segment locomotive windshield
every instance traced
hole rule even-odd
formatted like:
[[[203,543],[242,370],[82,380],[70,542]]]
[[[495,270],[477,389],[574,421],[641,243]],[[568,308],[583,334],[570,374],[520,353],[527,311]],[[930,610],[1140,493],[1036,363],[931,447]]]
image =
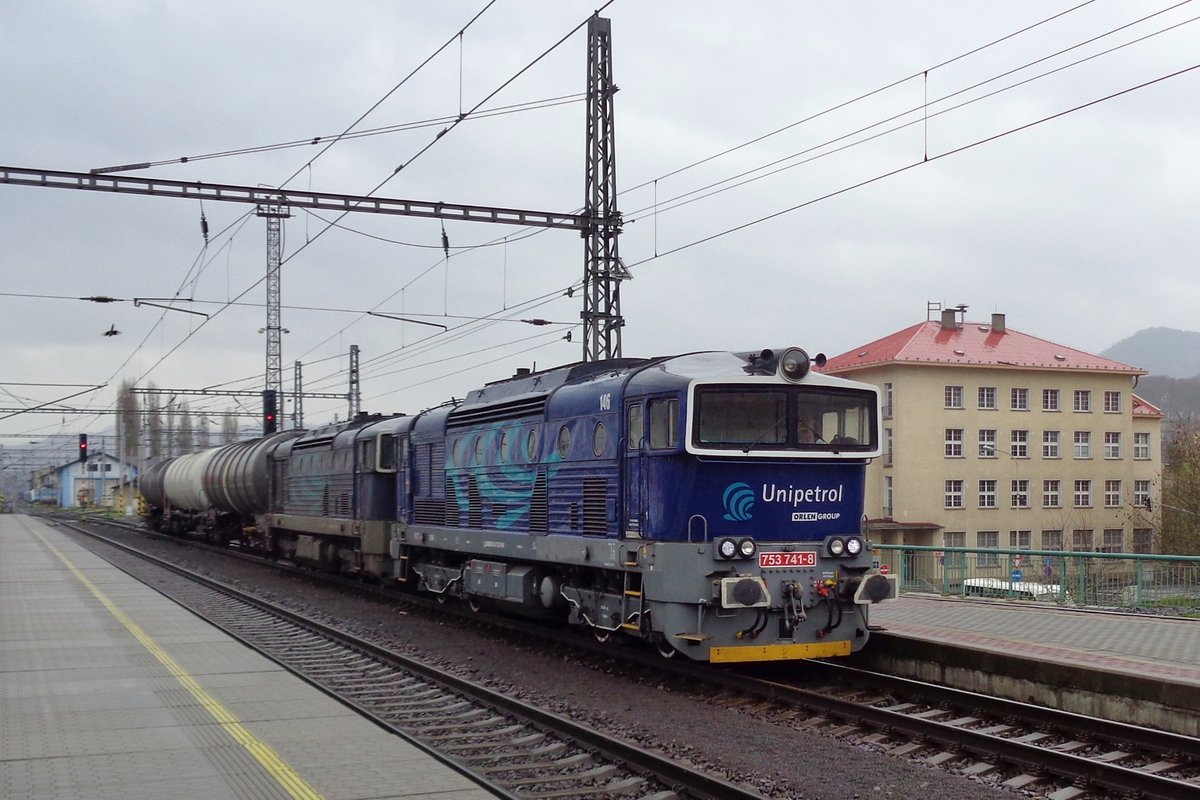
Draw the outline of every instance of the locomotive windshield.
[[[874,450],[877,436],[874,393],[862,390],[812,386],[796,387],[732,385],[697,387],[693,445],[704,449],[734,449],[746,451],[764,449],[838,452]]]

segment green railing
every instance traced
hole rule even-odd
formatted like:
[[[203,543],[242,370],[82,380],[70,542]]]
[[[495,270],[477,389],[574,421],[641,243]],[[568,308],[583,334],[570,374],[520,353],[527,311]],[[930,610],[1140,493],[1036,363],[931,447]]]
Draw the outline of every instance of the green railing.
[[[1046,601],[1077,605],[1149,609],[1156,608],[1189,609],[1200,614],[1200,556],[1186,556],[1049,550],[978,549],[884,544],[872,545],[881,567],[899,578],[901,592],[934,592],[943,594]]]

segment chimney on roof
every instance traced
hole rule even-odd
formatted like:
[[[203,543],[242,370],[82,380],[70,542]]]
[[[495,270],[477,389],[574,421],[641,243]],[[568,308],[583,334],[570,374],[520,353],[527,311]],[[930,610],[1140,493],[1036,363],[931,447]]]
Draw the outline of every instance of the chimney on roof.
[[[1006,327],[1005,314],[1001,313],[993,313],[991,320],[991,329],[993,333],[1006,333]]]
[[[947,329],[957,329],[958,327],[956,316],[957,316],[956,309],[950,308],[946,308],[941,311],[941,327]]]

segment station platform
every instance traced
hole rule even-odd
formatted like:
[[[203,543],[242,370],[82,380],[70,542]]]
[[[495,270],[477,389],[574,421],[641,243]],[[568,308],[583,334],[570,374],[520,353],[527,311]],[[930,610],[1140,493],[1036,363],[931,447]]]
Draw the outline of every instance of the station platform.
[[[366,800],[485,800],[495,795],[398,736],[384,730],[76,544],[61,529],[31,516],[0,514],[0,796],[7,800],[217,798]]]
[[[1200,737],[1200,619],[1131,614],[1026,601],[995,601],[903,593],[898,599],[871,607],[872,638],[862,653],[872,667],[897,674],[1049,705],[1073,711]]]

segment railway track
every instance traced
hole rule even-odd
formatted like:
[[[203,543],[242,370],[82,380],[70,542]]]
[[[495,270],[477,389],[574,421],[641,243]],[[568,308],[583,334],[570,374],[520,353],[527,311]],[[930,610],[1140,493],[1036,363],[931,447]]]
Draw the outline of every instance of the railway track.
[[[807,665],[804,685],[796,685],[795,666],[786,677],[768,670],[732,672],[679,660],[667,661],[636,648],[615,648],[575,637],[555,641],[660,673],[690,693],[705,692],[708,702],[753,713],[766,724],[819,731],[839,739],[1032,796],[1066,800],[1123,796],[1151,798],[1200,798],[1200,740],[925,683],[818,662]],[[512,630],[528,636],[549,636],[543,629],[505,620]],[[462,755],[470,755],[469,742],[463,742]],[[600,745],[580,745],[583,751]],[[717,792],[714,797],[737,797]]]
[[[501,797],[525,800],[567,800],[574,798],[661,800],[763,800],[760,794],[651,753],[633,745],[412,658],[381,648],[370,642],[92,532],[70,526],[126,555],[113,563],[158,590],[332,696],[462,772]]]

